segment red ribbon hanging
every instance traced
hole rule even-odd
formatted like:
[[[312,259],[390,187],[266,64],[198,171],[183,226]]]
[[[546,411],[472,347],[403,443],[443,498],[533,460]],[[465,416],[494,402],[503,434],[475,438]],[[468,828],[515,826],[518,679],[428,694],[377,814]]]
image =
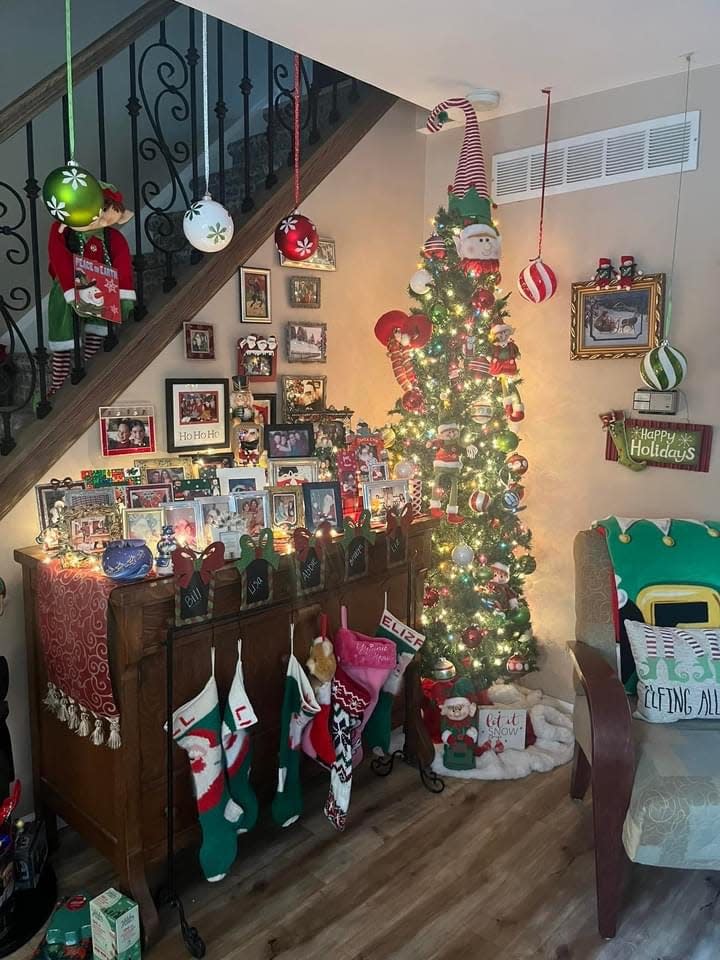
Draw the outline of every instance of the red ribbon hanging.
[[[541,202],[539,226],[538,247],[538,254],[537,259],[541,258],[543,234],[544,212],[546,184],[547,162],[549,135],[550,111],[551,88],[543,88],[541,92],[547,97],[546,116],[544,146],[543,166],[541,196]]]
[[[301,148],[300,144],[301,130],[301,57],[299,53],[294,53],[294,155],[294,208],[297,212],[300,204],[300,156]]]
[[[214,571],[224,566],[224,544],[217,542],[211,544],[200,554],[187,547],[178,547],[172,554],[174,577],[180,587],[187,588],[194,573],[198,571],[204,584],[208,584]]]

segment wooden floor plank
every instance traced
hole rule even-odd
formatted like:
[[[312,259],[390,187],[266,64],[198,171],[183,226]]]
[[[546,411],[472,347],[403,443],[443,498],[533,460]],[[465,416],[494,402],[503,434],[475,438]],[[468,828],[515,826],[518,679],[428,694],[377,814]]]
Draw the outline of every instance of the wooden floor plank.
[[[266,822],[241,842],[240,856],[229,878],[211,886],[198,877],[195,853],[188,851],[178,863],[186,910],[206,940],[208,960],[510,960],[719,960],[717,889],[708,884],[705,873],[632,866],[616,940],[601,942],[596,925],[590,802],[574,802],[567,797],[568,767],[518,781],[475,783],[449,779],[446,792],[437,797],[422,788],[414,770],[400,766],[387,778],[374,778],[365,767],[356,778],[348,832],[336,835],[321,813],[327,787],[319,782],[306,789],[304,818],[286,831]],[[108,865],[66,831],[57,860],[61,890],[98,892],[114,882]],[[180,960],[186,955],[172,914],[163,913],[168,932],[150,954],[151,960]],[[33,944],[14,955],[17,960],[30,960]]]

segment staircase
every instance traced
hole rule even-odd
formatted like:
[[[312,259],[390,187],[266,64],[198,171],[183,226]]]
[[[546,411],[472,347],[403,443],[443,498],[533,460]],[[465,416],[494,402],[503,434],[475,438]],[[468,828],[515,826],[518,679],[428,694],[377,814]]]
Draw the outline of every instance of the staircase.
[[[65,69],[59,68],[0,112],[0,167],[4,177],[15,168],[14,181],[0,179],[0,345],[0,484],[1,519],[95,421],[98,407],[114,401],[272,233],[279,219],[293,208],[291,168],[293,95],[290,51],[208,17],[211,130],[211,194],[232,212],[235,222],[234,239],[223,252],[205,257],[189,247],[182,232],[182,215],[191,202],[203,193],[201,135],[200,14],[171,0],[150,0],[141,8],[72,59],[78,102],[83,107],[77,154],[82,165],[119,186],[136,215],[125,229],[133,256],[138,302],[134,316],[106,338],[105,350],[84,366],[79,347],[74,356],[75,381],[48,398],[49,370],[45,313],[48,287],[44,239],[51,223],[38,196],[46,173],[66,160],[68,131],[64,97]],[[394,97],[303,58],[302,115],[303,190],[306,195],[324,179],[394,103]]]

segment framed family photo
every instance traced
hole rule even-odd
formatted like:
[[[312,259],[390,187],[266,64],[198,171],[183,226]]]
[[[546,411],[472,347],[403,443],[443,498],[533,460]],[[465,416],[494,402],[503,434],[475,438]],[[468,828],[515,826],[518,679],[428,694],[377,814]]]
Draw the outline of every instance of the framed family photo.
[[[128,508],[158,508],[164,503],[173,502],[173,487],[171,482],[166,483],[131,485],[125,488],[125,503]]]
[[[208,378],[189,381],[178,379],[166,379],[167,449],[171,452],[185,452],[216,448],[225,448],[229,446],[229,380]]]
[[[214,328],[212,324],[192,322],[183,323],[185,351],[185,358],[191,360],[210,360],[215,359],[214,336]]]
[[[268,455],[272,459],[309,458],[314,452],[315,444],[312,424],[299,423],[297,424],[272,424],[266,427],[264,433],[264,440]]]
[[[263,425],[266,426],[277,421],[277,398],[275,394],[255,394],[253,398],[253,409],[260,415]]]
[[[61,481],[56,480],[43,484],[39,484],[35,488],[39,527],[41,532],[49,527],[57,527],[64,513],[66,506],[65,494],[69,490],[77,490],[81,491],[85,489],[85,484],[81,481],[75,481],[68,477]]]
[[[261,530],[269,525],[269,517],[268,496],[265,491],[253,491],[234,493],[233,498],[235,510],[235,528],[241,536],[246,534],[255,537],[259,534]]]
[[[200,536],[199,529],[199,512],[195,501],[165,504],[161,506],[162,524],[172,526],[174,535],[179,546],[187,546],[194,550],[198,548]]]
[[[363,484],[363,499],[365,509],[370,510],[372,524],[385,524],[387,517],[387,512],[392,509],[400,513],[406,504],[410,501],[409,484],[407,480],[393,480],[389,481],[382,480],[373,482],[367,482]]]
[[[312,256],[303,261],[297,261],[286,258],[281,252],[279,256],[281,266],[303,269],[321,271],[333,271],[337,270],[336,257],[335,241],[328,238],[320,238],[317,249]]]
[[[239,273],[240,283],[241,315],[241,323],[271,323],[271,306],[270,269],[240,267]]]
[[[142,484],[153,484],[167,483],[171,485],[175,479],[184,479],[190,475],[190,467],[186,460],[175,458],[161,458],[149,460],[136,460],[135,465],[139,467]]]
[[[275,380],[277,375],[277,362],[278,344],[276,336],[258,337],[253,334],[240,338],[237,343],[238,359],[238,371],[245,374],[249,382],[270,382]]]
[[[302,500],[301,487],[271,487],[269,491],[270,517],[272,527],[289,536],[295,528],[302,524]]]
[[[302,308],[319,308],[321,304],[321,278],[317,277],[313,277],[291,276],[289,282],[289,299],[291,307]]]
[[[266,482],[266,474],[262,468],[254,467],[234,467],[229,469],[218,468],[216,472],[220,485],[221,494],[226,495],[250,491],[259,491],[265,488]]]
[[[277,459],[269,461],[270,486],[293,486],[308,482],[316,482],[319,478],[318,459],[308,458],[306,459]]]
[[[99,420],[102,456],[106,457],[155,452],[155,423],[154,408],[152,404],[99,407]]]
[[[593,281],[572,284],[571,317],[571,359],[606,359],[642,356],[661,341],[664,316],[665,286],[665,274],[639,276],[629,289],[598,289]]]
[[[303,484],[301,488],[304,500],[305,524],[311,532],[315,532],[322,522],[328,522],[333,529],[342,531],[344,526],[343,522],[342,503],[340,485],[337,481],[325,481],[321,482]]]
[[[161,536],[162,518],[162,512],[159,508],[129,508],[124,511],[124,535],[126,539],[139,539],[144,540],[155,556],[158,542]]]
[[[289,363],[325,363],[327,358],[326,323],[300,323],[288,322],[286,330],[287,359]]]
[[[218,533],[221,528],[228,529],[235,512],[232,496],[222,496],[203,497],[195,501],[199,511],[199,515],[202,546],[205,547],[219,539]]]
[[[326,384],[327,378],[323,376],[304,377],[282,376],[282,387],[283,409],[286,416],[290,414],[298,414],[323,411],[326,407]]]
[[[346,429],[345,424],[341,421],[321,421],[313,423],[315,434],[315,441],[316,449],[331,449],[340,450],[345,447],[346,439]]]
[[[88,554],[101,553],[110,540],[120,539],[123,527],[120,510],[116,504],[112,506],[94,506],[67,508],[64,512],[60,525],[60,542],[78,552]]]

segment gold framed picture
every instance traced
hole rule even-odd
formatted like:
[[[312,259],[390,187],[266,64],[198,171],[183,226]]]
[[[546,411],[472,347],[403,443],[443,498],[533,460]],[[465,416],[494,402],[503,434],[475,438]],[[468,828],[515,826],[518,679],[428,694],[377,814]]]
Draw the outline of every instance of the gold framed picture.
[[[652,274],[636,278],[629,289],[619,289],[615,286],[601,289],[593,281],[572,283],[571,316],[571,359],[609,359],[641,356],[658,345],[662,336],[665,294],[665,274]]]
[[[192,469],[186,458],[172,457],[174,458],[159,458],[143,460],[134,460],[135,466],[139,467],[141,472],[141,480],[143,484],[152,485],[163,483],[168,483],[172,485],[173,481],[178,480],[189,479]]]
[[[59,537],[60,545],[69,547],[77,552],[90,554],[101,553],[109,541],[123,538],[123,524],[120,509],[116,506],[102,506],[98,505],[75,508],[69,508],[64,511],[59,527]]]
[[[241,323],[271,323],[271,294],[270,277],[271,273],[269,269],[246,267],[239,267],[241,310]]]

